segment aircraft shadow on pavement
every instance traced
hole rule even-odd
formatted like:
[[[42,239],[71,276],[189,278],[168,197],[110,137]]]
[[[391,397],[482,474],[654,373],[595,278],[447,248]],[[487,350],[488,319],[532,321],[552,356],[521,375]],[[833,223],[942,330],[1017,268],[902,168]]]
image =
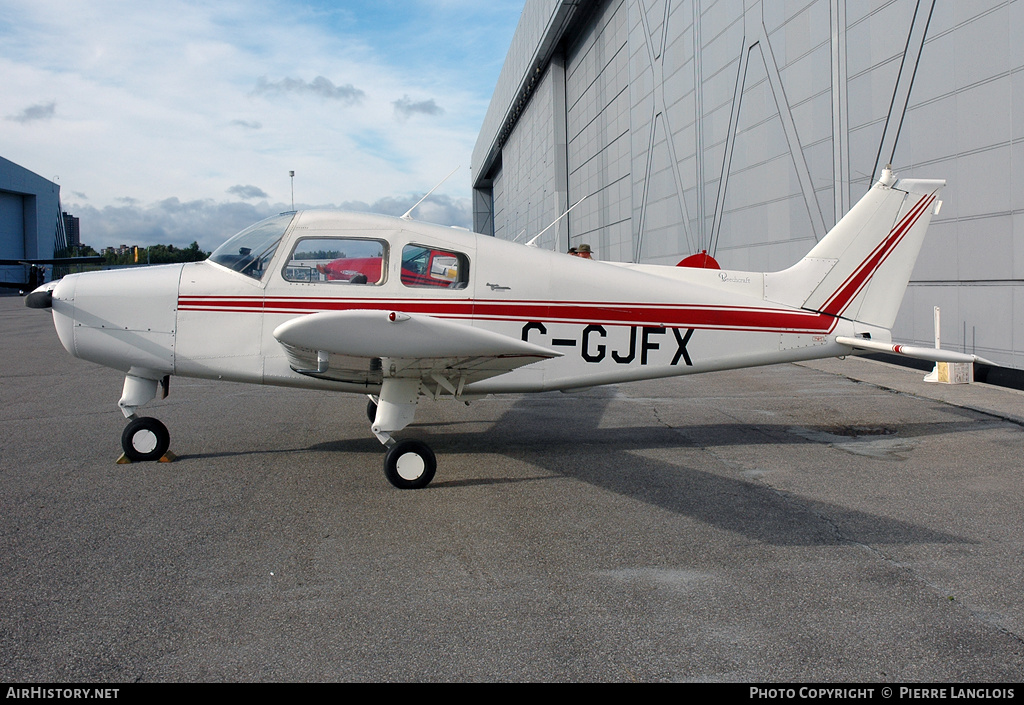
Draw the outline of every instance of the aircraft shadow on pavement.
[[[807,444],[823,442],[794,432],[791,425],[713,424],[676,428],[664,425],[601,429],[600,423],[614,398],[614,390],[597,389],[568,398],[561,394],[524,396],[486,432],[454,435],[436,434],[430,441],[445,455],[460,453],[498,453],[531,463],[553,477],[569,477],[745,536],[752,540],[777,545],[802,545],[972,543],[967,539],[907,522],[779,490],[759,481],[722,474],[720,462],[708,457],[701,461],[715,466],[715,471],[660,460],[637,452],[678,449],[699,450],[702,446],[691,439],[703,439],[706,445]],[[955,422],[938,431],[939,424],[907,424],[907,436],[967,431],[977,427],[977,423]],[[430,487],[442,489],[463,484],[464,480],[446,480],[441,475]],[[898,424],[885,428],[885,436],[904,437],[903,427]],[[844,441],[850,438],[830,432],[837,429],[825,426],[815,432]]]
[[[603,428],[600,423],[617,397],[614,389],[598,388],[584,393],[524,395],[496,421],[475,420],[416,423],[400,435],[427,440],[438,454],[441,470],[426,492],[450,490],[468,486],[508,484],[570,478],[742,535],[754,541],[777,545],[806,545],[972,543],[967,539],[910,523],[773,488],[764,481],[740,476],[740,467],[731,478],[720,460],[702,450],[718,447],[823,444],[850,451],[846,445],[873,438],[907,440],[926,435],[968,432],[991,424],[970,420],[932,424],[889,424],[883,428],[850,428],[826,425],[799,428],[789,424],[720,423],[671,426],[666,424]],[[545,472],[529,477],[445,478],[445,457],[496,454],[520,460]],[[380,455],[382,447],[372,436],[321,442],[304,448],[255,449],[247,451],[182,455],[178,459],[217,458],[255,454],[348,453]],[[650,457],[674,449],[688,452],[689,460],[682,464]],[[465,426],[487,424],[486,430],[467,431]],[[887,459],[899,460],[898,452]]]

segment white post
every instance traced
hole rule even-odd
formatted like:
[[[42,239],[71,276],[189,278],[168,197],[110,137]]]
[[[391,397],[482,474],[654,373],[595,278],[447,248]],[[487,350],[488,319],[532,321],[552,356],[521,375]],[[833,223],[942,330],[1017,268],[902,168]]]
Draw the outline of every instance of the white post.
[[[935,348],[940,350],[940,307],[936,306],[934,308],[934,326]],[[932,371],[923,378],[923,381],[928,382],[938,382],[939,363],[936,363]]]

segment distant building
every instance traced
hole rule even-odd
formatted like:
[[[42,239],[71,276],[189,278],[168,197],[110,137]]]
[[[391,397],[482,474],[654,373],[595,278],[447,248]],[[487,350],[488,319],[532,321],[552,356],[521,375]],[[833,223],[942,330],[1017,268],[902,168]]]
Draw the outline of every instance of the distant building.
[[[102,255],[107,256],[121,256],[132,253],[138,245],[130,246],[122,244],[117,247],[111,246],[104,248],[101,252]]]
[[[0,156],[0,259],[45,259],[54,257],[54,253],[67,248],[67,243],[59,196],[60,186]],[[0,285],[26,282],[26,266],[0,266]]]
[[[79,223],[80,219],[63,211],[62,218],[69,248],[76,248],[81,246]]]
[[[892,333],[902,341],[933,345],[933,306],[942,307],[942,347],[977,353],[1002,365],[1024,370],[1024,56],[1019,38],[1024,28],[1024,2],[971,2],[839,0],[527,0],[474,150],[472,165],[475,230],[500,238],[533,237],[582,197],[587,197],[537,244],[564,252],[571,246],[588,242],[599,259],[671,265],[706,248],[726,269],[764,271],[782,270],[800,259],[868,189],[888,161],[900,177],[947,179],[942,212],[934,219]]]

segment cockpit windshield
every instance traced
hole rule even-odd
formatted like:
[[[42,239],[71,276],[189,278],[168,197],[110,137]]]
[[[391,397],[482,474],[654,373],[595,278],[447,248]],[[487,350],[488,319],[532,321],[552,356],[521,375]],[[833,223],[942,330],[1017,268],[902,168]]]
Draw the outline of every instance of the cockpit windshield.
[[[212,253],[209,260],[255,279],[261,279],[283,236],[295,215],[292,211],[266,219],[255,224],[235,235],[225,242]]]

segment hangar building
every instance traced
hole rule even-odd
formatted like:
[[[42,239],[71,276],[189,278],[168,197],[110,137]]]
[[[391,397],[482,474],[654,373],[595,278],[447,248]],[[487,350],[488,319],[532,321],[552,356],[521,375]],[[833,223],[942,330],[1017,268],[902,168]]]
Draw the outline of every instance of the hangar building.
[[[21,259],[49,259],[68,246],[60,206],[59,185],[9,161],[0,156],[0,259],[14,260]],[[0,285],[26,282],[26,267],[22,265],[0,266]]]
[[[1015,38],[1024,32],[1024,1],[836,0],[527,0],[473,153],[474,229],[500,238],[525,240],[542,230],[582,197],[588,197],[538,243],[560,251],[585,241],[599,259],[670,264],[706,248],[727,269],[774,271],[793,265],[863,195],[888,162],[899,176],[947,179],[942,208],[931,227],[894,330],[897,340],[933,345],[933,306],[941,306],[943,347],[979,354],[1007,367],[1024,368],[1024,45]]]

